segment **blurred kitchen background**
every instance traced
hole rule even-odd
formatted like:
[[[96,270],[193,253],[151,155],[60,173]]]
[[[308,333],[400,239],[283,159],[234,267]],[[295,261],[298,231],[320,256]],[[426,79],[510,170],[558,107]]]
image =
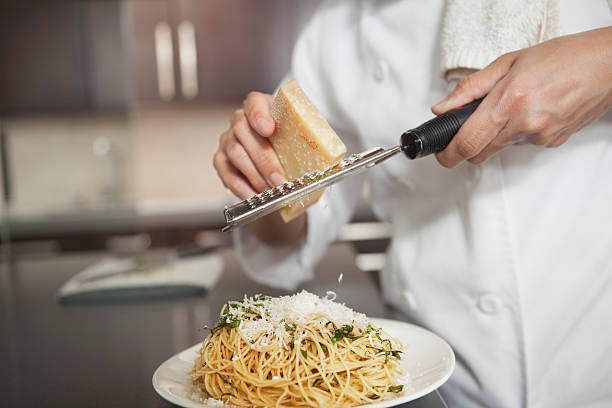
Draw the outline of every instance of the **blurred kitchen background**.
[[[272,92],[289,68],[291,48],[299,32],[320,1],[316,0],[131,0],[106,1],[9,2],[0,7],[0,135],[2,182],[2,242],[5,247],[10,240],[13,253],[40,253],[105,249],[136,252],[152,246],[173,246],[207,238],[207,231],[216,231],[223,225],[222,206],[236,201],[218,180],[211,161],[221,132],[228,127],[228,117],[250,90]]]
[[[246,294],[266,293],[275,296],[289,293],[246,279],[231,245],[230,234],[221,233],[224,205],[238,201],[221,184],[211,163],[221,133],[228,127],[230,113],[239,107],[249,90],[272,92],[288,71],[293,43],[321,0],[30,0],[0,1],[0,294],[0,407],[134,407],[171,407],[151,387],[151,375],[165,359],[202,340],[202,325],[213,325],[227,299],[239,299]],[[383,265],[391,225],[374,221],[365,199],[353,222],[345,226],[315,272],[315,278],[299,287],[321,295],[332,289],[340,300],[369,315],[399,318],[381,299],[378,272]]]

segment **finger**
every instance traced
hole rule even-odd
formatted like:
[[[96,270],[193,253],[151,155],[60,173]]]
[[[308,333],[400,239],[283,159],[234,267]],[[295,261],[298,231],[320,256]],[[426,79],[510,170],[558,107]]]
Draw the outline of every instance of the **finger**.
[[[225,155],[233,166],[244,175],[254,189],[260,192],[266,190],[271,187],[258,171],[244,148],[235,138],[230,138],[225,144],[223,148]]]
[[[455,167],[464,160],[468,160],[478,155],[500,132],[506,125],[508,121],[508,117],[504,110],[501,109],[499,99],[500,90],[489,94],[478,107],[475,111],[462,126],[459,131],[444,150],[436,154],[437,160],[445,167]]]
[[[516,132],[509,123],[508,123],[492,141],[478,154],[468,160],[471,164],[481,164],[497,153],[510,145],[516,144],[520,141],[520,136],[515,136]]]
[[[443,113],[449,110],[483,97],[505,76],[514,62],[518,54],[515,52],[503,55],[481,70],[474,73],[462,79],[448,96],[431,107],[432,112],[438,115]]]
[[[575,115],[581,117],[581,119],[577,120],[573,117],[569,119],[569,123],[573,123],[573,125],[567,126],[559,131],[558,135],[551,141],[545,145],[550,148],[558,147],[565,143],[574,134],[578,132],[583,128],[596,120],[607,111],[605,107],[603,108],[595,109],[585,114],[579,115]]]
[[[589,123],[583,120],[573,124],[573,125],[565,128],[561,130],[557,136],[549,143],[545,146],[552,148],[558,147],[564,144],[570,137],[581,129]]]
[[[233,133],[237,139],[245,149],[250,159],[259,173],[263,176],[270,187],[276,186],[286,181],[285,177],[283,176],[284,172],[278,157],[271,144],[267,139],[260,136],[251,128],[247,121],[243,117],[243,120],[238,120],[233,126]]]
[[[475,156],[468,160],[471,164],[478,165],[483,163],[486,161],[492,156],[505,148],[506,146],[501,144],[495,143],[489,143],[484,150]]]
[[[553,147],[558,147],[565,143],[571,137],[574,132],[573,130],[568,129],[564,129],[564,130],[560,132],[554,140],[546,145],[546,147],[555,148]]]
[[[244,109],[249,123],[261,136],[268,137],[273,134],[275,127],[275,122],[270,112],[272,96],[258,92],[250,92],[244,102]]]
[[[258,194],[244,177],[230,162],[223,152],[217,152],[213,159],[213,163],[216,170],[225,187],[226,187],[234,194],[243,200],[253,196],[253,195]]]
[[[516,133],[515,126],[509,121],[494,139],[490,141],[482,151],[467,161],[473,164],[482,164],[492,156],[505,148],[509,145],[513,144],[513,140],[518,140],[514,133]]]
[[[244,109],[237,109],[231,114],[230,119],[230,125],[232,126],[237,122],[245,118],[245,113]]]

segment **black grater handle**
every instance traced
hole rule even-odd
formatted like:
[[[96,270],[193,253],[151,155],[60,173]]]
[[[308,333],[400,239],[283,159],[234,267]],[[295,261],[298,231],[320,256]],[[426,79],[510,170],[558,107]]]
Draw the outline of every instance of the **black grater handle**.
[[[428,121],[413,129],[404,132],[401,137],[401,147],[403,152],[411,159],[421,157],[444,150],[448,145],[459,130],[463,124],[476,109],[483,99],[481,98],[470,103],[454,109],[438,116]]]

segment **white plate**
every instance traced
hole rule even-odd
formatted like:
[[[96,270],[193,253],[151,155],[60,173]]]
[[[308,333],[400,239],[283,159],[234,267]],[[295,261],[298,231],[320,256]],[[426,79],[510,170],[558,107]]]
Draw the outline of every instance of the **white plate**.
[[[385,319],[374,318],[370,319],[375,326],[380,327],[407,346],[402,355],[401,366],[408,374],[411,381],[397,398],[360,406],[360,407],[379,408],[396,406],[416,399],[433,391],[442,385],[450,376],[454,368],[455,362],[454,354],[451,348],[443,339],[431,332],[420,327],[403,322]],[[158,394],[170,402],[182,407],[193,408],[213,407],[200,399],[188,373],[192,368],[201,344],[199,343],[170,358],[159,366],[152,378],[153,385]]]

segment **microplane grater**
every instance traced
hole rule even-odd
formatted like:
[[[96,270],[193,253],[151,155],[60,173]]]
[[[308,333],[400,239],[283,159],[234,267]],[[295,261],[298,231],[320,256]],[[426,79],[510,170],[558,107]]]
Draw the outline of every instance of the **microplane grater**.
[[[284,207],[345,178],[359,173],[382,162],[403,150],[408,158],[413,159],[441,151],[447,146],[466,120],[476,109],[482,100],[480,99],[452,110],[434,118],[413,129],[407,131],[402,134],[400,145],[386,149],[377,147],[346,157],[337,164],[323,171],[309,171],[302,176],[260,193],[233,205],[225,207],[224,212],[226,224],[222,231],[226,232],[242,225],[247,224]]]

